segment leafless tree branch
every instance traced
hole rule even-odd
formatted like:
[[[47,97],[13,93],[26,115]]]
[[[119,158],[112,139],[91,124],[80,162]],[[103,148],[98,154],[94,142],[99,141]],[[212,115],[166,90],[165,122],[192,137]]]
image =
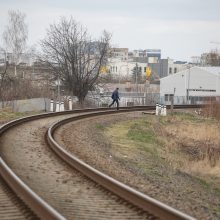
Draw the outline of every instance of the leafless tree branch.
[[[62,18],[58,24],[51,25],[47,31],[47,36],[41,43],[42,48],[43,52],[42,60],[48,64],[51,68],[56,76],[60,78],[62,82],[66,87],[72,94],[78,97],[80,103],[82,103],[89,90],[94,86],[94,84],[99,76],[101,66],[105,65],[107,61],[107,57],[109,46],[110,37],[110,33],[104,32],[100,40],[96,41],[92,40],[88,33],[86,28],[81,25],[71,18],[69,20]]]

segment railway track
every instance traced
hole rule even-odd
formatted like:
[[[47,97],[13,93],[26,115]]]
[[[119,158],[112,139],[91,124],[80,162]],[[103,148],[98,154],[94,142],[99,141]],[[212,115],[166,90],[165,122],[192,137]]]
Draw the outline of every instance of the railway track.
[[[115,114],[119,111],[104,109],[90,109],[39,115],[16,120],[5,125],[0,128],[1,142],[0,140],[1,165],[0,169],[1,175],[19,199],[27,207],[22,209],[21,213],[29,213],[21,219],[35,218],[37,216],[42,219],[142,219],[194,219],[128,187],[101,173],[64,151],[53,139],[53,133],[57,127],[72,120],[79,120],[88,117],[107,114]],[[118,112],[134,111],[154,110],[153,106],[143,107],[124,108]],[[62,160],[57,157],[51,150],[45,141],[44,136],[47,130],[47,140],[51,147]],[[10,216],[11,211],[9,209],[2,214],[0,211],[0,217]],[[16,161],[13,152],[16,147],[19,147],[19,152],[16,151]],[[178,108],[189,107],[187,106],[178,106]],[[190,106],[194,108],[199,106]],[[15,206],[12,203],[11,207]]]

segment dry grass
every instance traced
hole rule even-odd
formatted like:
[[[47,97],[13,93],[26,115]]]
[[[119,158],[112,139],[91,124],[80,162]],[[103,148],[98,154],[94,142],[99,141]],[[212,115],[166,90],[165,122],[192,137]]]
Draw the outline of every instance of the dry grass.
[[[162,162],[165,167],[168,164],[174,169],[180,170],[199,177],[211,176],[209,182],[212,182],[213,178],[216,186],[220,184],[220,179],[216,178],[220,176],[220,129],[219,122],[213,119],[208,119],[201,116],[190,114],[176,113],[176,114],[161,118],[153,117],[144,118],[124,123],[119,123],[108,129],[107,136],[111,137],[112,145],[114,146],[118,156],[122,158],[125,157],[130,160],[138,161],[139,154],[143,156],[147,159],[148,157],[154,158],[155,164],[161,164]]]
[[[41,113],[39,112],[14,112],[13,113],[12,108],[8,107],[6,108],[1,109],[0,107],[0,124],[3,124],[11,120],[22,117],[26,116]]]
[[[209,105],[205,106],[203,109],[203,115],[207,117],[211,117],[216,118],[219,122],[220,120],[220,101],[215,101],[213,102]]]
[[[182,123],[177,126],[174,124],[165,126],[166,131],[169,137],[170,135],[176,143],[176,146],[179,146],[181,151],[187,155],[188,155],[189,160],[193,161],[197,161],[201,160],[208,159],[210,166],[214,167],[220,158],[220,138],[219,134],[220,130],[217,124],[213,123],[213,124],[205,122],[206,123],[190,123],[184,124]]]
[[[220,134],[220,124],[218,120],[207,118],[202,117],[204,116],[193,115],[189,115],[177,114],[173,116],[169,116],[165,119],[163,119],[163,125],[159,124],[161,132],[160,131],[161,137],[165,142],[164,147],[164,151],[163,155],[173,168],[178,169],[183,171],[214,183],[214,185],[219,186],[220,184]]]

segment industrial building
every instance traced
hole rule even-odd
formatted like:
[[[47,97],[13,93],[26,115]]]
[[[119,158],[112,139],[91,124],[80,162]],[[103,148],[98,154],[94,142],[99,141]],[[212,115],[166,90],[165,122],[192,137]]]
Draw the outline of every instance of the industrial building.
[[[172,99],[174,100],[174,104],[190,104],[203,103],[207,101],[214,100],[220,100],[220,67],[198,67],[196,66],[168,76],[160,79],[160,99],[162,103],[166,104],[170,104]]]

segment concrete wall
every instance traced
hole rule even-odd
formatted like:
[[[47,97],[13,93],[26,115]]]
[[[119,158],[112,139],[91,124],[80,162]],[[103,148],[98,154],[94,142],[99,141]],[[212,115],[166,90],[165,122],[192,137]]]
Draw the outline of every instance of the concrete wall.
[[[39,111],[49,111],[50,109],[50,99],[44,98],[32,98],[34,99],[20,100],[16,100],[8,102],[7,101],[7,106],[12,107],[13,111],[16,112],[22,112]],[[0,104],[0,108],[2,106],[1,102]]]

